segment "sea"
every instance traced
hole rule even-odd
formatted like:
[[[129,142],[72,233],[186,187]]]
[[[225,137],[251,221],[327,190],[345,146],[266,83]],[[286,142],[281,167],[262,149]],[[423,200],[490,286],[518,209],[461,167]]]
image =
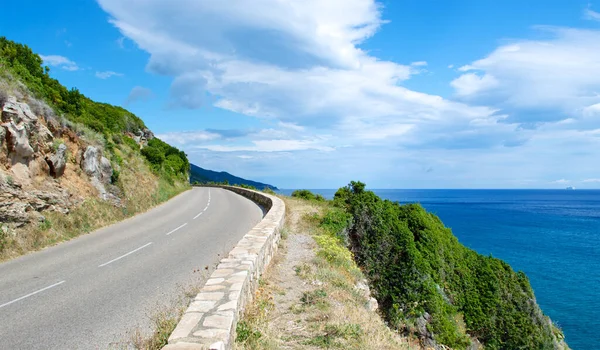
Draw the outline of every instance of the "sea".
[[[450,227],[461,243],[482,254],[497,257],[509,263],[514,269],[525,272],[529,278],[540,307],[563,331],[571,349],[600,349],[600,190],[423,190],[383,189],[373,191],[382,198],[403,203],[419,203],[429,211],[439,216],[446,226]],[[329,199],[333,198],[335,190],[311,190]],[[282,190],[283,194],[290,195],[293,190]]]

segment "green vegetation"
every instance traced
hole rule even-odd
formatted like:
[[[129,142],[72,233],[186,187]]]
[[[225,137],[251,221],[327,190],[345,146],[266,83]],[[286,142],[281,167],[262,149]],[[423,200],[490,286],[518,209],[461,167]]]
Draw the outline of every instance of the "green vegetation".
[[[245,307],[244,314],[237,327],[236,349],[257,350],[296,349],[370,349],[385,350],[414,349],[409,340],[388,328],[377,312],[371,310],[372,305],[365,290],[357,287],[366,283],[365,277],[357,266],[343,239],[343,232],[348,226],[350,217],[344,210],[335,207],[330,203],[289,198],[285,198],[287,215],[280,246],[269,268],[261,278],[255,299]],[[315,238],[317,247],[306,244]]]
[[[296,190],[292,192],[291,196],[295,198],[298,198],[308,200],[313,200],[322,202],[326,201],[324,197],[323,196],[319,194],[315,194],[308,190],[303,189],[301,190]]]
[[[527,277],[521,272],[514,272],[508,264],[490,256],[483,256],[462,245],[437,216],[427,212],[418,204],[403,205],[380,198],[372,192],[365,190],[365,183],[352,182],[335,193],[334,205],[344,210],[350,217],[339,212],[325,216],[321,225],[342,233],[340,239],[346,239],[350,242],[356,261],[366,275],[384,316],[392,327],[414,334],[419,334],[417,324],[426,322],[427,331],[431,333],[437,342],[458,349],[464,349],[471,343],[469,336],[476,338],[488,349],[554,349],[556,340],[562,340],[562,333],[556,329],[538,307]],[[344,230],[349,218],[352,222],[348,229]]]
[[[73,125],[76,132],[89,133],[87,128],[101,135],[101,139],[90,135],[89,139],[96,138],[106,151],[112,154],[116,146],[123,143],[137,151],[141,148],[133,138],[122,135],[138,135],[146,128],[142,120],[123,108],[104,103],[95,102],[82,94],[75,88],[69,90],[49,75],[50,68],[42,65],[44,61],[27,46],[10,41],[4,37],[0,37],[0,71],[8,74],[22,82],[35,97],[48,103],[55,110],[37,111],[47,117],[53,117],[54,112],[63,115]],[[156,138],[149,141],[148,146],[141,150],[142,155],[150,162],[152,168],[156,173],[172,182],[175,178],[187,180],[190,166],[186,154]],[[77,130],[76,125],[83,125],[85,130]]]
[[[154,138],[149,141],[147,146],[142,149],[141,152],[150,163],[153,170],[157,172],[161,172],[167,175],[167,178],[171,178],[181,176],[187,176],[190,166],[188,159],[184,152],[173,147],[157,138]]]

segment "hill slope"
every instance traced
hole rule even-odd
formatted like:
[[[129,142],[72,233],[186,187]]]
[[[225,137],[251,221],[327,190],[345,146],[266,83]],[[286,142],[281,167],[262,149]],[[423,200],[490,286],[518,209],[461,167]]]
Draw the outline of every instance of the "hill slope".
[[[340,236],[350,244],[356,260],[366,274],[386,320],[399,330],[418,335],[427,346],[442,344],[457,349],[471,348],[475,339],[483,344],[486,349],[567,349],[563,334],[540,309],[526,275],[522,272],[516,272],[504,261],[488,256],[483,256],[461,244],[440,219],[417,204],[404,205],[380,198],[371,191],[366,191],[363,183],[353,182],[346,187],[340,189],[335,193],[334,203],[345,211],[325,218],[324,223],[331,225],[336,222],[340,227],[350,223]]]
[[[218,172],[201,168],[201,167],[191,164],[190,182],[192,183],[196,182],[201,183],[209,183],[214,182],[218,183],[226,181],[232,185],[243,185],[252,186],[257,188],[263,190],[268,188],[273,190],[277,190],[277,187],[259,182],[248,180],[238,177],[226,172]]]
[[[28,47],[0,36],[0,260],[7,259],[75,236],[123,219],[166,200],[188,187],[189,162],[185,153],[156,138],[140,118],[120,107],[93,101],[74,88],[69,90],[50,76],[48,67],[42,67],[43,60]]]

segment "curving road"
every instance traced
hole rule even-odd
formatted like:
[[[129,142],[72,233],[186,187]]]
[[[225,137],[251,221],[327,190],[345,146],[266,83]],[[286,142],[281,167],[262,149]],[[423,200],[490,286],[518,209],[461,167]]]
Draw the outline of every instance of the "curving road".
[[[0,349],[111,349],[131,336],[125,333],[139,327],[147,332],[151,322],[148,316],[160,305],[182,293],[181,288],[200,276],[207,266],[213,266],[224,255],[228,253],[244,234],[262,219],[263,210],[249,200],[227,190],[212,188],[195,188],[150,211],[114,225],[45,250],[21,257],[0,265]]]

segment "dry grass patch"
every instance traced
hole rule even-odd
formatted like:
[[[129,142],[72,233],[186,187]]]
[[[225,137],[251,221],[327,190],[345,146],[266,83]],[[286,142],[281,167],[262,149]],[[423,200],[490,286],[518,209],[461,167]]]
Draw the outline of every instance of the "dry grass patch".
[[[151,322],[151,329],[143,329],[139,327],[129,330],[126,334],[125,339],[113,345],[112,349],[159,350],[168,344],[168,339],[180,320],[188,306],[200,291],[206,280],[208,274],[203,274],[201,277],[185,286],[180,286],[179,291],[176,297],[162,304],[157,305],[151,308],[148,313],[148,317]]]
[[[286,229],[289,235],[282,243],[271,267],[264,276],[253,303],[248,306],[242,319],[238,324],[235,348],[248,350],[273,349],[418,349],[418,345],[389,329],[377,313],[367,308],[369,297],[356,285],[364,281],[364,277],[353,261],[352,256],[340,240],[326,234],[319,226],[318,218],[331,208],[327,203],[284,198],[287,208]]]

